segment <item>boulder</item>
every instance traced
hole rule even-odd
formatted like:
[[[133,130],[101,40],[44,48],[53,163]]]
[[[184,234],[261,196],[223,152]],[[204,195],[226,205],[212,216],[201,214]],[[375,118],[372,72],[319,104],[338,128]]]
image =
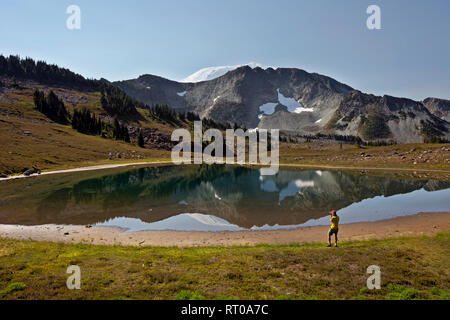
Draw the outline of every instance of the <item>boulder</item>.
[[[33,174],[34,172],[34,170],[33,169],[29,169],[27,170],[23,173],[25,176],[29,176]]]

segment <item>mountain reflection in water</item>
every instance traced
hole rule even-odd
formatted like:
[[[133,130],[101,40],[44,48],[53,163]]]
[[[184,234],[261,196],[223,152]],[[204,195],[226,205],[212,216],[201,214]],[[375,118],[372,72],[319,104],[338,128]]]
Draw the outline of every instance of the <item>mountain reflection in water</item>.
[[[49,176],[0,182],[0,224],[40,225],[45,224],[85,224],[118,225],[135,231],[148,229],[161,230],[165,229],[211,231],[267,228],[271,226],[281,227],[315,223],[327,223],[328,211],[332,208],[344,213],[354,221],[378,220],[390,215],[400,215],[428,211],[444,211],[450,209],[450,183],[434,180],[405,180],[365,175],[357,172],[288,170],[282,169],[274,176],[262,176],[258,169],[234,166],[161,166]]]

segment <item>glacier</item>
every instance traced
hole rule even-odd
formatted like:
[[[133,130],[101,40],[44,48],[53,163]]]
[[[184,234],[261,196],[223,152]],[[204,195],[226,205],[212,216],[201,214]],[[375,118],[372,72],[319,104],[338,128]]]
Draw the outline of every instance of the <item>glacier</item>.
[[[185,83],[193,83],[210,80],[217,78],[225,74],[230,71],[238,68],[244,66],[248,66],[252,68],[260,67],[266,70],[268,67],[256,62],[249,62],[251,63],[237,65],[227,66],[218,66],[208,67],[201,69],[185,78],[179,81]]]

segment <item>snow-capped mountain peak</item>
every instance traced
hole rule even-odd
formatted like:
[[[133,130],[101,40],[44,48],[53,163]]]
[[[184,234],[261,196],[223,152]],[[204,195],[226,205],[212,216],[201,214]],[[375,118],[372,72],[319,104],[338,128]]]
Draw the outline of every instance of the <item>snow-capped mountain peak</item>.
[[[185,78],[179,81],[185,83],[193,83],[210,80],[217,78],[225,74],[229,71],[233,70],[246,65],[252,68],[260,67],[264,69],[268,68],[268,67],[256,62],[250,62],[250,63],[238,65],[228,66],[220,66],[208,67],[201,69]]]

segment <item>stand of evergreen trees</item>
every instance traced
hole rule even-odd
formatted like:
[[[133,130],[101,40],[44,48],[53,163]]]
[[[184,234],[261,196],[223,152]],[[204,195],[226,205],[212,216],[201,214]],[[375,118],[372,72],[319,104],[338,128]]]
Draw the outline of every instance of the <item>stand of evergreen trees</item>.
[[[383,139],[388,138],[391,134],[390,130],[387,124],[388,120],[384,114],[378,113],[371,113],[366,117],[361,117],[361,124],[363,136],[366,140]]]
[[[72,121],[72,127],[79,132],[84,134],[101,135],[104,137],[111,137],[111,126],[107,123],[96,117],[95,114],[91,113],[88,109],[84,108],[83,110],[79,111],[75,109]],[[112,129],[112,137],[117,140],[121,140],[130,143],[131,140],[129,135],[128,128],[125,124],[121,124],[119,120],[115,116]],[[144,139],[140,130],[138,138],[138,145],[144,148]]]
[[[117,140],[121,140],[129,143],[130,142],[130,138],[127,126],[125,125],[120,124],[119,120],[117,118],[114,118],[113,131],[113,137]]]
[[[18,80],[23,79],[36,81],[42,84],[51,85],[56,85],[73,89],[87,91],[100,91],[102,94],[102,107],[112,115],[130,115],[137,114],[136,107],[143,108],[147,108],[144,104],[132,98],[120,89],[111,84],[105,80],[100,80],[88,79],[67,69],[58,67],[57,65],[47,63],[43,61],[39,61],[35,62],[33,59],[29,58],[22,59],[18,56],[12,56],[6,57],[0,54],[0,75],[7,76]]]
[[[200,121],[200,118],[198,114],[193,112],[187,112],[186,114],[186,118],[187,120],[192,122],[195,121]]]
[[[16,77],[18,79],[29,79],[37,81],[44,84],[54,84],[73,87],[81,89],[90,90],[94,91],[98,89],[99,81],[86,79],[82,76],[64,68],[61,68],[56,65],[50,65],[43,61],[38,61],[36,63],[33,59],[29,58],[22,59],[18,56],[12,56],[6,57],[0,54],[0,74],[12,77]]]
[[[104,110],[106,110],[109,114],[116,115],[127,116],[134,115],[138,113],[135,107],[143,108],[147,107],[142,103],[137,101],[129,96],[120,89],[111,85],[103,84],[100,89],[101,91],[101,104]]]
[[[329,134],[318,133],[313,135],[299,135],[301,134],[293,135],[284,135],[280,136],[280,141],[285,142],[298,143],[303,141],[310,142],[314,140],[322,141],[327,140],[335,141],[341,143],[354,144],[358,146],[387,146],[396,144],[395,140],[380,140],[364,141],[358,136],[349,135]]]
[[[445,143],[449,141],[443,137],[442,137],[448,130],[444,124],[444,121],[438,118],[434,118],[432,121],[428,120],[420,120],[421,126],[420,130],[424,137],[424,142],[429,143]]]
[[[138,136],[137,143],[139,147],[143,148],[145,147],[145,143],[144,138],[142,133],[142,129],[140,129],[139,132]]]
[[[186,113],[182,112],[178,113],[171,108],[167,105],[159,105],[157,104],[149,109],[149,116],[158,121],[164,121],[171,124],[176,124],[180,125],[182,121],[183,122],[192,122],[201,120],[198,114],[190,111]],[[233,128],[237,129],[238,127],[235,123],[232,127],[232,125],[228,123],[221,122],[208,118],[203,118],[202,123],[204,128],[215,128],[220,130],[224,130]]]
[[[170,123],[178,123],[178,118],[179,118],[176,112],[171,108],[167,105],[157,105],[159,104],[155,105],[149,109],[149,116],[156,120],[161,120]]]
[[[33,96],[35,107],[38,111],[44,114],[49,118],[54,121],[61,124],[67,124],[69,121],[69,115],[64,105],[63,101],[59,99],[51,90],[47,96],[43,91],[35,90]]]
[[[101,135],[104,128],[106,128],[106,124],[99,118],[96,118],[95,114],[91,113],[88,109],[84,108],[83,110],[79,111],[75,108],[72,120],[72,128],[76,130],[81,133],[86,134]]]
[[[221,130],[231,129],[232,128],[231,124],[227,123],[219,122],[212,119],[206,118],[205,117],[202,121],[203,126],[207,128],[213,128]],[[236,130],[237,126],[238,125],[234,124],[233,126]],[[245,132],[245,129],[244,130]]]

